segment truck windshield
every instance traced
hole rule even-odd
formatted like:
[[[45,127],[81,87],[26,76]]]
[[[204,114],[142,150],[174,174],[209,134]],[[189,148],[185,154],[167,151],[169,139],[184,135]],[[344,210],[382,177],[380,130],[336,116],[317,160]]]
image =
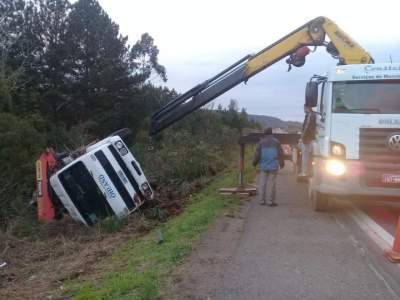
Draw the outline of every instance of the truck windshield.
[[[101,191],[96,184],[89,171],[82,162],[77,162],[77,163],[68,168],[59,175],[59,178],[64,188],[81,215],[89,225],[95,223],[99,217],[105,217],[112,214],[112,210]]]
[[[400,80],[390,80],[385,81],[367,81],[335,82],[333,85],[333,113],[346,113],[361,114],[365,113],[372,114],[395,114],[400,113]]]

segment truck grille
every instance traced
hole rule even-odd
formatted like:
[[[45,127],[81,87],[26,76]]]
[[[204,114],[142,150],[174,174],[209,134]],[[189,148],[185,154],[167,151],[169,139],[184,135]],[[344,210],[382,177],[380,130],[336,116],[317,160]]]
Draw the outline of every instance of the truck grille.
[[[374,129],[370,128],[360,128],[360,142],[359,146],[360,152],[360,159],[366,162],[373,162],[396,163],[400,163],[400,152],[396,151],[392,151],[388,148],[387,143],[388,140],[392,135],[400,133],[400,129],[388,128],[378,128]]]
[[[386,174],[400,174],[400,152],[391,150],[388,146],[388,140],[392,135],[400,133],[400,128],[361,128],[359,138],[359,147],[360,159],[364,166],[365,172],[361,179],[367,186],[376,187],[400,188],[400,183],[384,183],[382,177]]]

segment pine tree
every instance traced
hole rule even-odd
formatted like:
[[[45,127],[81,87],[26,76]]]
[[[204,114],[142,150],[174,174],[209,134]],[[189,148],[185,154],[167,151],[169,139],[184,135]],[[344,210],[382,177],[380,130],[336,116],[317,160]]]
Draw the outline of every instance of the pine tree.
[[[132,81],[129,76],[129,65],[127,59],[127,38],[120,35],[118,25],[112,21],[96,0],[80,0],[74,4],[68,19],[68,26],[66,36],[67,57],[66,66],[67,70],[66,75],[69,81],[69,90],[70,102],[63,109],[63,117],[68,126],[78,123],[92,121],[91,128],[100,127],[108,118],[106,112],[117,108],[121,103],[129,99],[132,88]]]
[[[25,23],[30,22],[26,20],[31,19],[32,3],[27,1],[19,0],[0,2],[0,112],[12,112],[14,113],[22,111],[17,107],[15,96],[18,90],[23,89],[23,82],[26,81],[25,72],[29,56],[31,52],[31,46],[28,42]]]
[[[156,73],[153,75],[158,75],[164,82],[167,81],[166,71],[164,66],[160,65],[158,62],[158,56],[159,52],[158,48],[154,44],[154,40],[148,33],[144,33],[141,38],[136,44],[132,46],[130,53],[130,59],[132,62],[131,67],[133,68],[133,72],[136,78],[136,82],[143,83],[150,79],[151,80],[152,73]]]
[[[40,83],[39,88],[42,99],[42,103],[41,107],[42,111],[46,116],[48,122],[55,123],[59,122],[58,112],[71,100],[67,93],[67,79],[66,74],[67,70],[66,32],[68,24],[68,15],[71,9],[70,3],[66,0],[38,0],[37,4],[39,8],[35,16],[35,21],[37,38],[43,46],[43,50],[38,60],[36,70]]]

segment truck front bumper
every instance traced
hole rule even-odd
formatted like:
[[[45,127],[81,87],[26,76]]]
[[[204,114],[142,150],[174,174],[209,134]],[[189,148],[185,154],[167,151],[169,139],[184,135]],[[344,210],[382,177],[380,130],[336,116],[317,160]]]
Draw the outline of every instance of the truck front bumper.
[[[326,161],[328,160],[320,158],[315,160],[314,168],[314,175],[312,179],[312,182],[316,189],[318,191],[324,194],[343,197],[343,196],[350,197],[366,197],[387,200],[387,199],[400,200],[400,188],[383,187],[368,186],[363,178],[365,175],[365,169],[360,161],[352,160],[344,161],[346,168],[345,174],[341,176],[334,176],[328,173],[325,169]]]

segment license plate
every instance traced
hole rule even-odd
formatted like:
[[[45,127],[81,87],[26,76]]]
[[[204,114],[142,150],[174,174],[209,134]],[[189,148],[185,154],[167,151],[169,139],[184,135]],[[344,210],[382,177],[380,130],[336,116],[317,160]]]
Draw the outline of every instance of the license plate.
[[[400,185],[400,174],[383,174],[382,177],[382,182],[388,184],[395,184],[399,183]]]

